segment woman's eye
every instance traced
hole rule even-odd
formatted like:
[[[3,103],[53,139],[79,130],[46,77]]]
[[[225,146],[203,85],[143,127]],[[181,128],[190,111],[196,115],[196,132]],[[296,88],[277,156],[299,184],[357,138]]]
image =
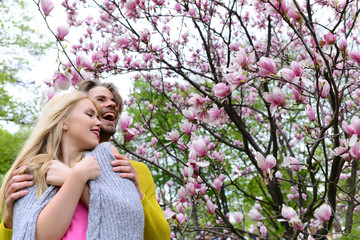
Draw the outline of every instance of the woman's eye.
[[[90,116],[88,117],[93,117],[93,114],[91,113],[86,113],[86,115]]]

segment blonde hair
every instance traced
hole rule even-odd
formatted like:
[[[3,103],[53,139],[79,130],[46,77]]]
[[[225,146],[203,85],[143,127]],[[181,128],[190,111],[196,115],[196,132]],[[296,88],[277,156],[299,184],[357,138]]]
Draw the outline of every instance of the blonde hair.
[[[34,181],[36,185],[36,194],[38,198],[44,193],[49,186],[46,184],[46,173],[51,160],[57,159],[60,149],[60,145],[63,129],[63,124],[67,119],[72,110],[78,102],[84,99],[90,99],[94,104],[98,111],[100,113],[100,108],[97,102],[89,97],[87,94],[80,92],[72,92],[57,96],[56,96],[47,103],[41,115],[38,119],[29,137],[25,142],[24,146],[4,178],[0,190],[0,202],[1,210],[4,210],[5,189],[6,189],[13,172],[19,167],[23,165],[27,165],[27,171],[31,171],[34,177]],[[84,151],[74,160],[78,161],[83,157]]]

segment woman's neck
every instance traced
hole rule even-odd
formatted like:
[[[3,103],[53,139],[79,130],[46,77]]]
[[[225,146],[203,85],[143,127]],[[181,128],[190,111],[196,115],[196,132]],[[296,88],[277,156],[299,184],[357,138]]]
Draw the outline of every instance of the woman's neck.
[[[66,141],[62,141],[61,144],[61,152],[58,157],[60,158],[58,159],[66,165],[69,166],[71,166],[73,161],[75,160],[79,153],[79,150],[75,149],[74,148],[74,147],[69,144],[66,143]]]

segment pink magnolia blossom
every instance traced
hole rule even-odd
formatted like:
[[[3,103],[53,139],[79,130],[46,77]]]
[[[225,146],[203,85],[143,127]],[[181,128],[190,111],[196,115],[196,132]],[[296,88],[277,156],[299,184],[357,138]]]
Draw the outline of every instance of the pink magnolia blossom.
[[[297,103],[301,103],[307,100],[307,98],[303,96],[301,92],[299,92],[297,88],[293,87],[292,90],[293,96],[294,94],[294,99],[296,102]]]
[[[213,185],[216,190],[219,191],[223,183],[220,179],[219,180],[218,178],[214,180]]]
[[[207,200],[206,205],[206,207],[205,207],[208,212],[212,215],[215,213],[215,207],[211,200],[209,200],[211,199]]]
[[[208,188],[207,189],[206,185],[202,185],[199,190],[199,192],[201,195],[205,195]]]
[[[184,109],[182,112],[185,117],[189,120],[191,121],[195,120],[197,116],[197,112],[194,107],[190,107],[189,109]]]
[[[69,27],[66,25],[61,25],[57,27],[57,38],[61,41],[63,41],[66,35],[67,36],[69,33]]]
[[[242,68],[241,69],[245,70],[250,69],[250,70],[254,70],[253,63],[254,65],[255,55],[253,51],[249,56],[248,56],[245,49],[243,48],[241,48],[237,53],[234,59],[233,60],[234,64],[235,64]]]
[[[263,77],[267,77],[273,74],[276,74],[276,65],[273,59],[271,58],[265,57],[261,57],[259,63],[258,61],[259,70],[258,74]]]
[[[231,88],[231,89],[235,89],[240,86],[246,83],[246,78],[245,73],[241,72],[230,72],[232,73],[225,74],[225,76],[226,82],[230,84]]]
[[[230,44],[229,47],[231,51],[239,51],[241,47],[241,42],[234,42]]]
[[[299,171],[301,168],[301,166],[299,162],[296,158],[292,157],[285,157],[284,159],[283,166],[288,167],[294,171]]]
[[[49,16],[50,12],[53,10],[54,6],[53,2],[50,0],[41,0],[40,3],[41,3],[41,7],[43,11],[45,16]]]
[[[184,132],[187,135],[192,135],[190,134],[196,130],[196,126],[192,123],[186,120],[184,120],[182,124],[178,125],[180,126],[180,130]]]
[[[360,142],[359,140],[356,144],[351,147],[349,153],[350,151],[350,154],[353,158],[355,160],[360,160]]]
[[[320,95],[322,98],[326,98],[330,90],[330,86],[328,82],[329,81],[323,80],[319,80],[319,89]]]
[[[136,0],[127,0],[125,4],[124,5],[124,6],[126,9],[125,15],[130,18],[134,18],[139,15],[138,5]]]
[[[176,218],[179,224],[182,225],[185,220],[186,219],[184,214],[182,213],[178,213],[180,214],[176,214]]]
[[[228,117],[226,112],[223,108],[219,109],[215,103],[212,108],[207,111],[207,118],[205,118],[205,122],[211,125],[220,125],[225,123],[228,121]]]
[[[242,213],[240,212],[234,212],[233,217],[234,215],[234,218],[236,221],[237,222],[240,224],[242,223],[244,217]]]
[[[45,90],[43,90],[43,97],[47,99],[48,100],[52,99],[56,94],[56,92],[54,88],[52,87],[50,87]]]
[[[227,96],[230,92],[230,87],[225,83],[219,83],[213,86],[213,94],[218,97],[221,98],[223,98]]]
[[[267,236],[267,229],[265,225],[260,226],[260,229],[259,230],[262,236],[265,237]]]
[[[199,157],[203,157],[203,156],[207,155],[207,147],[204,139],[203,138],[199,138],[197,139],[192,141],[192,145],[196,152]]]
[[[267,102],[271,104],[270,107],[270,111],[273,116],[275,112],[277,107],[282,106],[285,104],[285,96],[282,90],[278,87],[273,87],[273,91],[269,93],[264,92],[264,97]]]
[[[222,182],[226,179],[226,176],[223,174],[219,174],[221,175],[217,178]]]
[[[119,123],[118,123],[123,132],[127,132],[127,130],[130,126],[133,121],[133,118],[126,115],[121,115],[120,120],[119,118]]]
[[[151,146],[157,145],[156,144],[158,141],[159,140],[155,137],[152,137],[151,142]]]
[[[286,15],[290,17],[292,20],[291,22],[294,24],[301,19],[301,15],[299,11],[295,8],[297,7],[292,6],[288,6],[286,9]]]
[[[189,104],[197,111],[199,111],[201,107],[205,104],[209,102],[209,100],[206,96],[206,98],[201,96],[200,95],[195,93],[196,94],[192,93],[190,99],[188,99]]]
[[[350,59],[358,63],[359,65],[360,63],[360,52],[356,51],[354,51],[350,53],[349,54]]]
[[[164,212],[164,216],[166,219],[170,219],[172,218],[177,214],[170,209],[168,207]]]
[[[351,123],[349,126],[346,121],[343,121],[342,124],[342,128],[350,137],[355,134],[358,136],[360,136],[360,118],[356,116],[354,116],[351,121]]]
[[[254,234],[256,230],[256,226],[252,224],[251,224],[248,230],[249,233]]]
[[[152,0],[155,4],[160,6],[164,4],[165,2],[165,0]]]
[[[180,202],[182,203],[186,202],[186,191],[184,187],[180,187],[179,191],[178,189],[178,194],[177,192]]]
[[[186,188],[189,194],[189,195],[194,196],[196,196],[196,189],[193,183],[189,182],[191,183],[186,184]]]
[[[336,42],[336,38],[337,36],[335,35],[330,32],[324,35],[324,39],[327,45],[331,45],[335,43]]]
[[[176,3],[175,6],[175,10],[178,12],[182,11],[181,10],[181,5],[178,3]]]
[[[345,39],[341,39],[341,41],[340,39],[338,43],[339,47],[339,48],[341,51],[345,51],[347,47],[347,40]]]
[[[138,146],[137,147],[136,151],[138,155],[143,156],[147,155],[148,152],[147,147],[147,146],[144,142],[142,145]]]
[[[178,142],[179,138],[179,136],[180,136],[178,131],[177,130],[173,130],[165,136],[165,139],[170,140],[174,143]]]
[[[310,121],[314,121],[316,120],[315,113],[314,109],[308,104],[307,105],[305,109],[305,111]]]
[[[104,55],[100,52],[94,52],[91,57],[92,61],[93,64],[95,68],[99,66],[105,65],[107,62],[107,61],[104,57]]]
[[[304,73],[304,69],[302,68],[300,63],[294,61],[292,62],[291,63],[291,69],[295,75],[297,77],[301,77],[303,74]]]
[[[279,14],[278,11],[281,13],[284,13],[285,9],[287,8],[286,3],[286,1],[284,1],[270,0],[268,4],[267,2],[265,5],[266,11],[264,11],[268,14],[273,15],[277,15]]]
[[[327,204],[324,204],[315,210],[314,215],[315,217],[323,223],[329,221],[330,218],[332,213],[331,207]]]
[[[283,176],[281,172],[277,171],[275,174],[275,176],[278,180],[282,178],[282,176]]]
[[[305,227],[305,224],[303,223],[302,222],[297,215],[292,218],[291,219],[289,222],[293,227],[294,229],[299,231],[303,231]]]
[[[288,68],[284,68],[278,71],[277,75],[285,79],[286,81],[291,82],[292,82],[292,80],[296,77],[294,71]]]
[[[56,73],[54,76],[54,87],[61,90],[65,90],[69,88],[71,81],[70,82],[71,74],[67,73]]]
[[[289,207],[284,204],[282,206],[281,215],[288,221],[289,221],[296,215],[296,211],[291,207]]]
[[[273,168],[276,164],[276,159],[271,155],[269,155],[265,158],[261,153],[257,152],[256,155],[256,160],[259,168],[265,172],[267,172]]]
[[[134,128],[128,128],[126,133],[125,134],[125,141],[128,142],[129,142],[137,137],[140,133],[140,131],[138,129]]]
[[[255,208],[252,208],[249,212],[249,214],[248,214],[251,219],[255,221],[259,221],[260,219],[260,215],[259,211]]]
[[[189,16],[193,18],[197,17],[196,16],[196,10],[194,8],[190,8],[188,12]]]

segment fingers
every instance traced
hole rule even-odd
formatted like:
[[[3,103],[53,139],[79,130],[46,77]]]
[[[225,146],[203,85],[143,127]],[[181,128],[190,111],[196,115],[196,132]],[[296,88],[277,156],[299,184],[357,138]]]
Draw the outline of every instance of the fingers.
[[[14,193],[20,190],[31,186],[34,184],[32,180],[33,178],[33,176],[29,174],[24,174],[20,175],[17,175],[12,177],[9,182],[7,189],[5,191],[5,198],[7,198]]]
[[[31,176],[31,179],[27,178],[26,177],[28,176],[24,176],[20,175],[18,176],[21,177],[19,181],[9,184],[5,194],[5,197],[7,197],[13,193],[25,188],[32,186],[34,184],[32,180],[31,182],[32,177],[30,174],[29,178]]]
[[[136,181],[137,179],[135,174],[133,173],[120,173],[119,175],[120,177],[129,179],[135,183],[136,183]]]
[[[113,154],[116,159],[123,160],[128,160],[128,158],[118,153],[114,154]]]
[[[27,168],[27,166],[21,166],[19,167],[13,171],[12,176],[18,175],[19,173],[25,171]]]
[[[7,208],[12,208],[12,206],[15,200],[16,200],[24,196],[28,193],[28,190],[20,190],[22,191],[15,192],[11,194],[7,197],[6,198],[6,202],[5,200]]]
[[[123,160],[113,160],[111,163],[112,166],[132,166],[129,160],[125,159],[121,159]]]
[[[116,172],[132,173],[136,174],[134,173],[136,173],[135,169],[132,168],[132,166],[115,166],[114,168],[113,166],[113,171]]]

